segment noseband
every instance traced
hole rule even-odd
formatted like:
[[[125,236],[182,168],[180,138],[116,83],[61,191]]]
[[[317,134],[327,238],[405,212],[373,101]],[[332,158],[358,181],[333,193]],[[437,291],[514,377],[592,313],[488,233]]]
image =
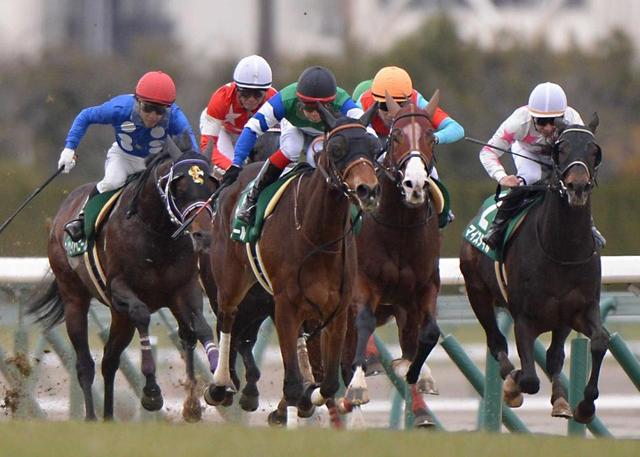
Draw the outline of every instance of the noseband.
[[[194,211],[200,211],[203,207],[208,211],[210,219],[213,219],[213,211],[208,200],[200,200],[190,204],[185,209],[180,209],[177,204],[171,188],[171,183],[179,177],[174,176],[174,170],[176,166],[188,164],[203,165],[205,170],[209,168],[209,164],[205,160],[193,159],[187,159],[173,163],[168,173],[156,179],[156,186],[161,198],[164,202],[167,213],[172,223],[177,226],[181,226],[189,217]]]
[[[371,167],[375,174],[375,168],[371,160],[361,155],[361,156],[347,164],[341,172],[339,172],[333,159],[330,155],[327,150],[330,139],[340,132],[345,130],[354,128],[359,129],[366,130],[366,127],[358,123],[349,123],[337,127],[330,131],[327,135],[323,145],[323,150],[322,154],[326,156],[329,163],[329,168],[328,172],[319,162],[316,167],[322,172],[325,177],[327,183],[333,188],[341,190],[342,193],[349,198],[352,198],[357,192],[349,186],[346,181],[346,177],[351,169],[362,163]],[[347,158],[350,156],[349,151],[347,151]],[[347,137],[347,143],[349,142]]]
[[[588,186],[592,188],[596,182],[597,184],[597,174],[601,161],[601,151],[599,154],[599,158],[593,168],[593,173],[589,166],[584,160],[580,159],[572,161],[561,169],[557,162],[557,158],[559,153],[559,146],[563,141],[563,136],[568,132],[575,132],[586,133],[595,139],[593,132],[585,128],[574,127],[566,129],[561,133],[554,145],[553,166],[553,171],[557,185],[551,187],[559,192],[561,196],[565,196],[567,191],[567,187],[564,181],[566,172],[575,165],[582,166],[585,170],[588,177]],[[600,147],[594,142],[598,149],[600,151]]]

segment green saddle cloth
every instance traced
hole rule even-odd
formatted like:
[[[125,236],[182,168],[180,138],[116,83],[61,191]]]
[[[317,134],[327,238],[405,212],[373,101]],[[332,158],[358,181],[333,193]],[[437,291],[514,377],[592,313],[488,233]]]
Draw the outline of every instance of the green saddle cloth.
[[[515,232],[521,221],[527,214],[534,205],[542,201],[542,195],[533,201],[514,217],[510,221],[504,236],[501,246],[497,249],[491,249],[482,239],[487,233],[498,211],[498,207],[494,194],[485,200],[481,206],[479,211],[466,228],[463,234],[464,239],[490,258],[495,261],[501,261],[503,250],[506,244]],[[502,191],[499,197],[504,197],[508,191]]]
[[[76,242],[72,241],[66,231],[63,238],[63,243],[68,256],[73,257],[83,254],[94,240],[96,232],[95,227],[98,217],[103,207],[111,198],[115,194],[120,191],[121,188],[98,194],[93,197],[85,204],[84,213],[84,228],[85,238]]]
[[[253,184],[253,180],[249,182],[241,193],[235,208],[232,226],[231,239],[244,243],[256,243],[260,237],[265,217],[265,212],[270,202],[281,187],[291,179],[311,168],[305,163],[297,166],[292,170],[279,178],[276,182],[268,186],[260,193],[256,207],[256,213],[253,225],[249,225],[238,219],[238,210],[240,206],[245,200],[250,188]],[[362,226],[362,216],[355,205],[351,205],[351,217],[354,228],[354,233],[358,234]]]

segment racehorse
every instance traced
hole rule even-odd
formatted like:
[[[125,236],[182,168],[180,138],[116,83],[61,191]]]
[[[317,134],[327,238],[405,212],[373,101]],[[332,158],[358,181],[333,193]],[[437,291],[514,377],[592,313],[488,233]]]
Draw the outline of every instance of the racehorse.
[[[63,320],[77,356],[77,376],[84,395],[86,420],[96,420],[91,387],[96,373],[88,344],[87,315],[92,297],[109,306],[112,320],[102,362],[102,373],[104,380],[104,419],[112,419],[114,379],[122,352],[130,342],[137,328],[141,347],[141,369],[146,379],[140,403],[146,410],[155,411],[162,407],[163,398],[155,376],[155,364],[150,350],[149,331],[150,313],[168,306],[179,324],[179,334],[185,354],[187,375],[190,382],[188,398],[184,405],[183,416],[188,420],[198,420],[202,413],[195,391],[193,352],[198,339],[208,352],[214,347],[212,330],[206,322],[202,310],[202,295],[198,283],[197,252],[208,247],[210,241],[211,211],[207,200],[215,188],[214,180],[209,175],[209,164],[199,153],[187,150],[183,153],[169,138],[162,151],[148,160],[146,169],[132,182],[125,187],[110,216],[96,235],[94,247],[101,266],[90,268],[77,257],[68,257],[63,244],[64,224],[80,210],[94,184],[87,184],[71,192],[56,215],[49,235],[48,258],[54,277],[43,294],[32,302],[29,309],[49,329]],[[172,235],[178,226],[198,212],[187,235],[172,239]],[[91,277],[103,276],[101,285]]]
[[[417,383],[423,364],[439,338],[440,332],[436,322],[436,301],[440,283],[438,264],[440,248],[437,208],[431,193],[436,185],[429,177],[435,162],[432,118],[439,102],[439,94],[437,90],[424,110],[411,103],[401,107],[388,95],[386,101],[392,121],[386,154],[380,166],[381,200],[377,210],[365,216],[361,233],[357,238],[358,256],[358,275],[352,301],[352,312],[355,316],[355,326],[348,326],[345,348],[342,360],[346,383],[351,379],[345,397],[353,405],[362,405],[369,401],[365,379],[367,342],[377,326],[395,316],[398,327],[402,358],[394,363],[395,371],[404,376],[411,387],[416,426],[432,425],[421,392],[433,389],[425,377]]]
[[[273,289],[275,304],[275,324],[279,339],[285,371],[283,392],[287,407],[287,426],[294,427],[297,422],[298,404],[304,409],[331,402],[338,387],[338,372],[346,322],[346,312],[356,274],[356,254],[350,218],[350,206],[352,202],[364,211],[372,211],[377,204],[380,190],[372,161],[377,140],[365,131],[375,111],[375,106],[358,120],[343,117],[337,118],[321,104],[318,109],[329,130],[315,171],[299,175],[285,191],[271,216],[265,220],[260,242],[260,258]],[[220,332],[220,361],[214,373],[214,384],[205,393],[205,398],[210,405],[220,399],[220,391],[236,391],[229,373],[229,357],[230,335],[239,303],[257,280],[250,267],[244,245],[230,240],[232,213],[240,192],[258,171],[258,164],[247,165],[237,182],[221,193],[213,226],[213,241],[210,253],[211,280],[217,285],[218,325]],[[319,389],[313,386],[304,393],[297,356],[296,346],[302,321],[318,319],[322,322],[323,364],[326,374]]]
[[[511,408],[521,406],[523,399],[522,392],[532,394],[538,392],[540,383],[535,370],[533,351],[535,338],[543,332],[552,331],[552,340],[546,354],[546,369],[552,383],[552,416],[572,418],[581,423],[589,423],[595,415],[595,400],[598,396],[597,385],[601,364],[607,348],[608,337],[603,329],[599,309],[601,274],[600,257],[591,232],[591,195],[603,153],[594,138],[599,119],[595,115],[587,127],[580,125],[567,126],[556,120],[559,136],[551,154],[553,171],[541,203],[532,208],[505,248],[504,263],[506,278],[503,295],[497,280],[493,261],[466,241],[461,246],[460,267],[463,274],[470,303],[486,334],[488,348],[495,359],[499,362],[505,400]],[[590,377],[584,391],[584,398],[573,413],[567,401],[567,395],[560,378],[564,357],[564,342],[572,329],[584,334],[591,339],[592,366]],[[515,338],[522,368],[516,371],[509,359],[506,339],[498,329],[493,306],[507,307],[514,321]]]

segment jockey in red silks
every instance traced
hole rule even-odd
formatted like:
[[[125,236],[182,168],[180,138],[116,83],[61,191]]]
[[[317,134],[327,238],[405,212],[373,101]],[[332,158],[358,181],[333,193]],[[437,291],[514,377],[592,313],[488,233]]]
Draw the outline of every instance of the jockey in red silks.
[[[77,157],[75,151],[90,125],[95,124],[110,124],[114,129],[115,141],[107,153],[104,178],[99,182],[90,194],[88,200],[98,194],[117,189],[124,185],[128,176],[146,168],[145,159],[148,155],[160,152],[163,148],[167,136],[177,136],[186,133],[190,137],[194,151],[199,151],[198,145],[189,122],[180,107],[175,103],[176,95],[176,87],[171,77],[160,71],[151,71],[142,76],[136,85],[135,94],[126,94],[117,96],[101,105],[85,108],[76,117],[68,133],[64,149],[60,155],[58,168],[64,167],[64,172],[68,173],[74,166]],[[80,241],[84,236],[84,209],[77,218],[67,223],[64,229],[73,241]]]
[[[252,55],[241,59],[234,70],[233,81],[222,86],[213,93],[207,106],[200,116],[200,129],[201,137],[200,146],[203,154],[209,158],[214,166],[216,171],[221,174],[228,169],[232,161],[235,144],[246,123],[270,97],[278,93],[272,86],[272,70],[265,59],[257,55]]]

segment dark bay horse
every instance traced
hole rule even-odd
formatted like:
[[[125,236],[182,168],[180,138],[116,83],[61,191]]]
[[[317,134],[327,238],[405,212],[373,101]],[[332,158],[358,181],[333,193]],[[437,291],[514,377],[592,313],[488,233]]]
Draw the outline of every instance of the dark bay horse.
[[[460,267],[463,274],[470,303],[486,334],[488,347],[493,357],[499,362],[505,400],[512,408],[522,404],[522,392],[532,394],[538,392],[540,383],[535,370],[533,351],[536,337],[544,332],[552,331],[552,340],[546,354],[546,368],[552,383],[552,416],[573,418],[580,423],[589,423],[595,414],[594,400],[598,397],[597,384],[602,361],[607,349],[608,337],[602,326],[599,307],[601,276],[600,256],[596,249],[591,229],[591,196],[602,154],[593,136],[599,121],[595,115],[588,126],[556,124],[559,136],[552,153],[553,173],[545,192],[542,203],[532,208],[505,249],[504,264],[506,271],[506,300],[501,292],[495,273],[494,262],[466,241],[461,246]],[[592,368],[583,399],[572,414],[560,376],[564,359],[564,342],[572,329],[582,333],[591,339]],[[494,312],[494,305],[506,307],[513,318],[516,343],[522,369],[516,370],[509,360],[506,340],[498,328]]]
[[[440,285],[439,268],[440,239],[438,225],[438,211],[431,193],[436,184],[428,178],[435,162],[434,151],[434,129],[431,120],[439,102],[439,94],[437,90],[424,110],[411,103],[401,108],[392,98],[387,96],[387,104],[392,120],[387,151],[380,168],[381,200],[377,210],[365,216],[361,233],[357,238],[358,256],[358,274],[352,301],[352,317],[355,315],[355,326],[349,326],[342,363],[347,380],[351,377],[353,361],[353,376],[344,397],[353,405],[362,405],[369,401],[365,379],[367,342],[378,324],[384,323],[391,317],[395,317],[398,327],[402,358],[393,364],[400,377],[405,377],[412,390],[414,412],[417,426],[433,425],[428,416],[422,395],[428,384],[425,378],[418,382],[424,362],[438,340],[440,332],[436,322],[436,300]]]
[[[366,212],[376,208],[379,195],[379,185],[372,162],[376,140],[365,129],[375,112],[375,107],[367,112],[359,121],[344,117],[335,119],[332,113],[320,106],[321,118],[330,129],[315,171],[298,176],[285,191],[273,213],[265,222],[259,246],[260,256],[273,288],[275,304],[275,324],[279,339],[285,372],[283,392],[287,407],[287,425],[293,427],[297,423],[298,403],[308,408],[330,402],[339,386],[338,377],[340,358],[346,327],[346,313],[356,275],[356,250],[350,219],[350,206],[352,202]],[[220,361],[214,374],[214,385],[204,393],[209,404],[218,397],[220,390],[234,391],[235,387],[229,372],[230,335],[239,304],[256,281],[248,261],[245,246],[230,240],[232,212],[240,192],[258,171],[259,165],[247,165],[237,182],[221,193],[213,228],[213,240],[210,255],[212,279],[217,286],[218,324],[220,332]],[[322,359],[326,374],[319,389],[313,386],[303,395],[303,385],[298,362],[296,346],[303,320],[319,319],[322,323]]]
[[[200,403],[194,395],[195,384],[193,351],[198,340],[208,352],[214,347],[212,330],[205,320],[202,311],[202,294],[198,283],[197,252],[209,245],[212,214],[207,201],[216,186],[209,174],[209,165],[200,154],[192,151],[182,152],[169,138],[162,152],[151,158],[144,172],[125,188],[113,211],[96,236],[95,248],[102,270],[100,275],[89,270],[82,261],[82,256],[68,258],[63,244],[64,224],[79,211],[93,186],[88,184],[73,191],[63,203],[53,222],[48,243],[48,258],[55,278],[44,293],[30,305],[30,310],[48,329],[65,319],[67,331],[77,356],[76,370],[84,396],[86,420],[96,419],[91,388],[96,373],[88,344],[87,317],[91,298],[95,298],[110,307],[112,320],[102,362],[102,373],[105,385],[104,418],[112,420],[114,379],[122,352],[130,342],[136,329],[139,334],[141,349],[141,369],[146,379],[141,401],[144,408],[151,411],[159,410],[164,402],[155,375],[155,364],[150,350],[149,331],[150,313],[168,306],[179,324],[179,335],[184,348],[190,391],[182,415],[188,420],[198,420],[201,414]],[[171,236],[179,225],[199,211],[188,233],[173,240]],[[102,275],[104,284],[96,284],[91,278]]]

